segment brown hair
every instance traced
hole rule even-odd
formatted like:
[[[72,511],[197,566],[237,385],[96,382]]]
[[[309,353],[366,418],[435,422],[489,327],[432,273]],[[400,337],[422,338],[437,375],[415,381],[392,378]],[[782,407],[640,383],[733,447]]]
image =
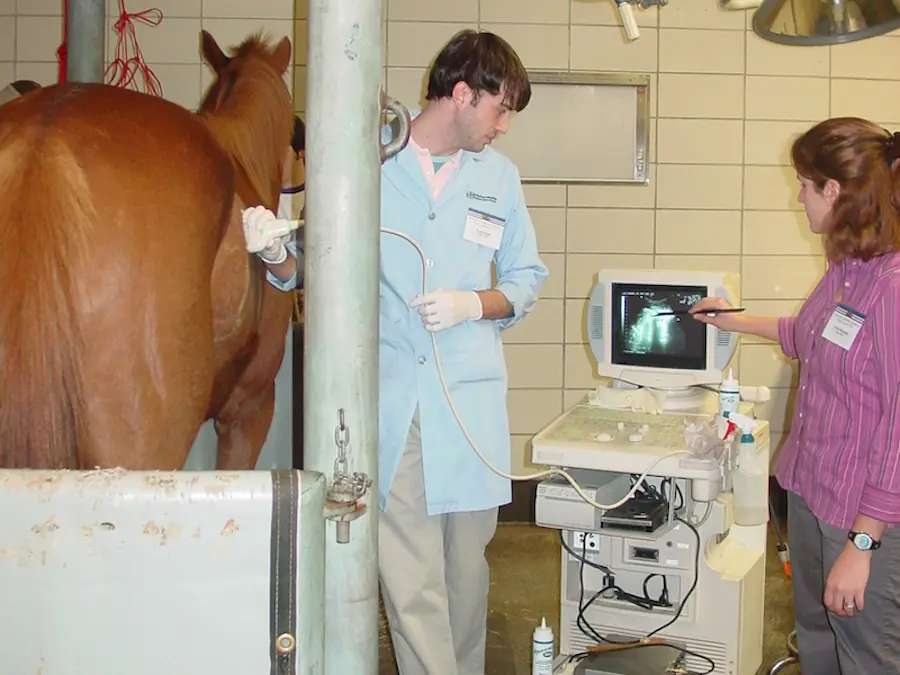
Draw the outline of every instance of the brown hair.
[[[836,181],[841,189],[824,230],[825,254],[831,262],[853,257],[864,261],[883,254],[900,250],[900,177],[898,169],[900,154],[900,133],[895,135],[866,120],[852,117],[840,117],[818,123],[794,141],[791,150],[792,163],[798,174],[813,182],[818,190],[822,190],[829,179]]]
[[[504,39],[494,33],[465,29],[455,34],[436,57],[429,74],[426,99],[430,101],[451,97],[453,89],[460,81],[466,83],[474,92],[473,103],[477,103],[480,92],[496,95],[503,91],[504,105],[520,113],[530,101],[531,89],[527,72],[515,51]]]

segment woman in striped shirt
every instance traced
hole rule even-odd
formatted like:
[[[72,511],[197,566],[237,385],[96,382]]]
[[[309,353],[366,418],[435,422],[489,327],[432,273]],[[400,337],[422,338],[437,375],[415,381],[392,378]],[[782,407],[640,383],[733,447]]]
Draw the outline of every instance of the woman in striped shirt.
[[[803,205],[812,231],[822,235],[827,262],[827,271],[795,317],[766,318],[733,314],[694,317],[727,331],[748,333],[779,342],[786,356],[800,360],[800,377],[791,430],[776,465],[777,480],[788,493],[788,524],[792,558],[795,618],[802,671],[817,675],[900,675],[900,528],[900,408],[900,144],[900,133],[892,134],[864,119],[836,118],[815,125],[793,143],[791,156],[800,184],[798,199]],[[704,298],[691,311],[707,311],[728,306],[721,298]]]

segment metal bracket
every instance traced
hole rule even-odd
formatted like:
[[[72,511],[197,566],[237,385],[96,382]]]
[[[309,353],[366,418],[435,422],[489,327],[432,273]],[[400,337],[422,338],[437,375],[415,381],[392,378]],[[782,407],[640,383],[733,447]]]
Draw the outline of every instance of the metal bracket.
[[[337,525],[336,539],[337,543],[348,543],[350,539],[350,522],[362,516],[367,509],[367,505],[361,501],[371,487],[372,481],[368,474],[350,471],[350,430],[345,421],[344,408],[338,410],[339,422],[335,429],[335,443],[338,449],[332,481],[326,490],[325,513],[326,519],[335,521]]]

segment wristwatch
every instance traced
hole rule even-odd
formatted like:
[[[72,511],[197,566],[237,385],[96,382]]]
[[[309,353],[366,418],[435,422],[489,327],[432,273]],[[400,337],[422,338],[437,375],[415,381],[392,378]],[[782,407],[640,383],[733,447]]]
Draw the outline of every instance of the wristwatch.
[[[862,551],[872,551],[876,550],[881,546],[881,542],[874,540],[871,536],[864,532],[858,532],[850,531],[848,534],[848,538],[854,545],[858,549]]]

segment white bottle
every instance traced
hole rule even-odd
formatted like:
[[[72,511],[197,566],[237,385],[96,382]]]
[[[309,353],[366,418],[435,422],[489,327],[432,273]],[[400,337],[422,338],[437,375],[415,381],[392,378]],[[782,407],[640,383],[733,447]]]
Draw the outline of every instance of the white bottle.
[[[741,433],[737,468],[732,474],[732,486],[735,524],[745,526],[763,525],[768,522],[768,484],[769,476],[768,467],[763,463],[754,439],[753,430],[757,425],[756,421],[736,412],[730,419],[741,428]]]
[[[542,618],[541,625],[535,628],[533,635],[533,643],[532,647],[533,653],[532,675],[552,675],[553,669],[554,639],[552,628],[547,625],[545,618]]]
[[[732,413],[738,412],[740,404],[740,389],[738,380],[734,378],[733,370],[729,369],[727,377],[721,381],[719,393],[719,415],[726,418]]]

